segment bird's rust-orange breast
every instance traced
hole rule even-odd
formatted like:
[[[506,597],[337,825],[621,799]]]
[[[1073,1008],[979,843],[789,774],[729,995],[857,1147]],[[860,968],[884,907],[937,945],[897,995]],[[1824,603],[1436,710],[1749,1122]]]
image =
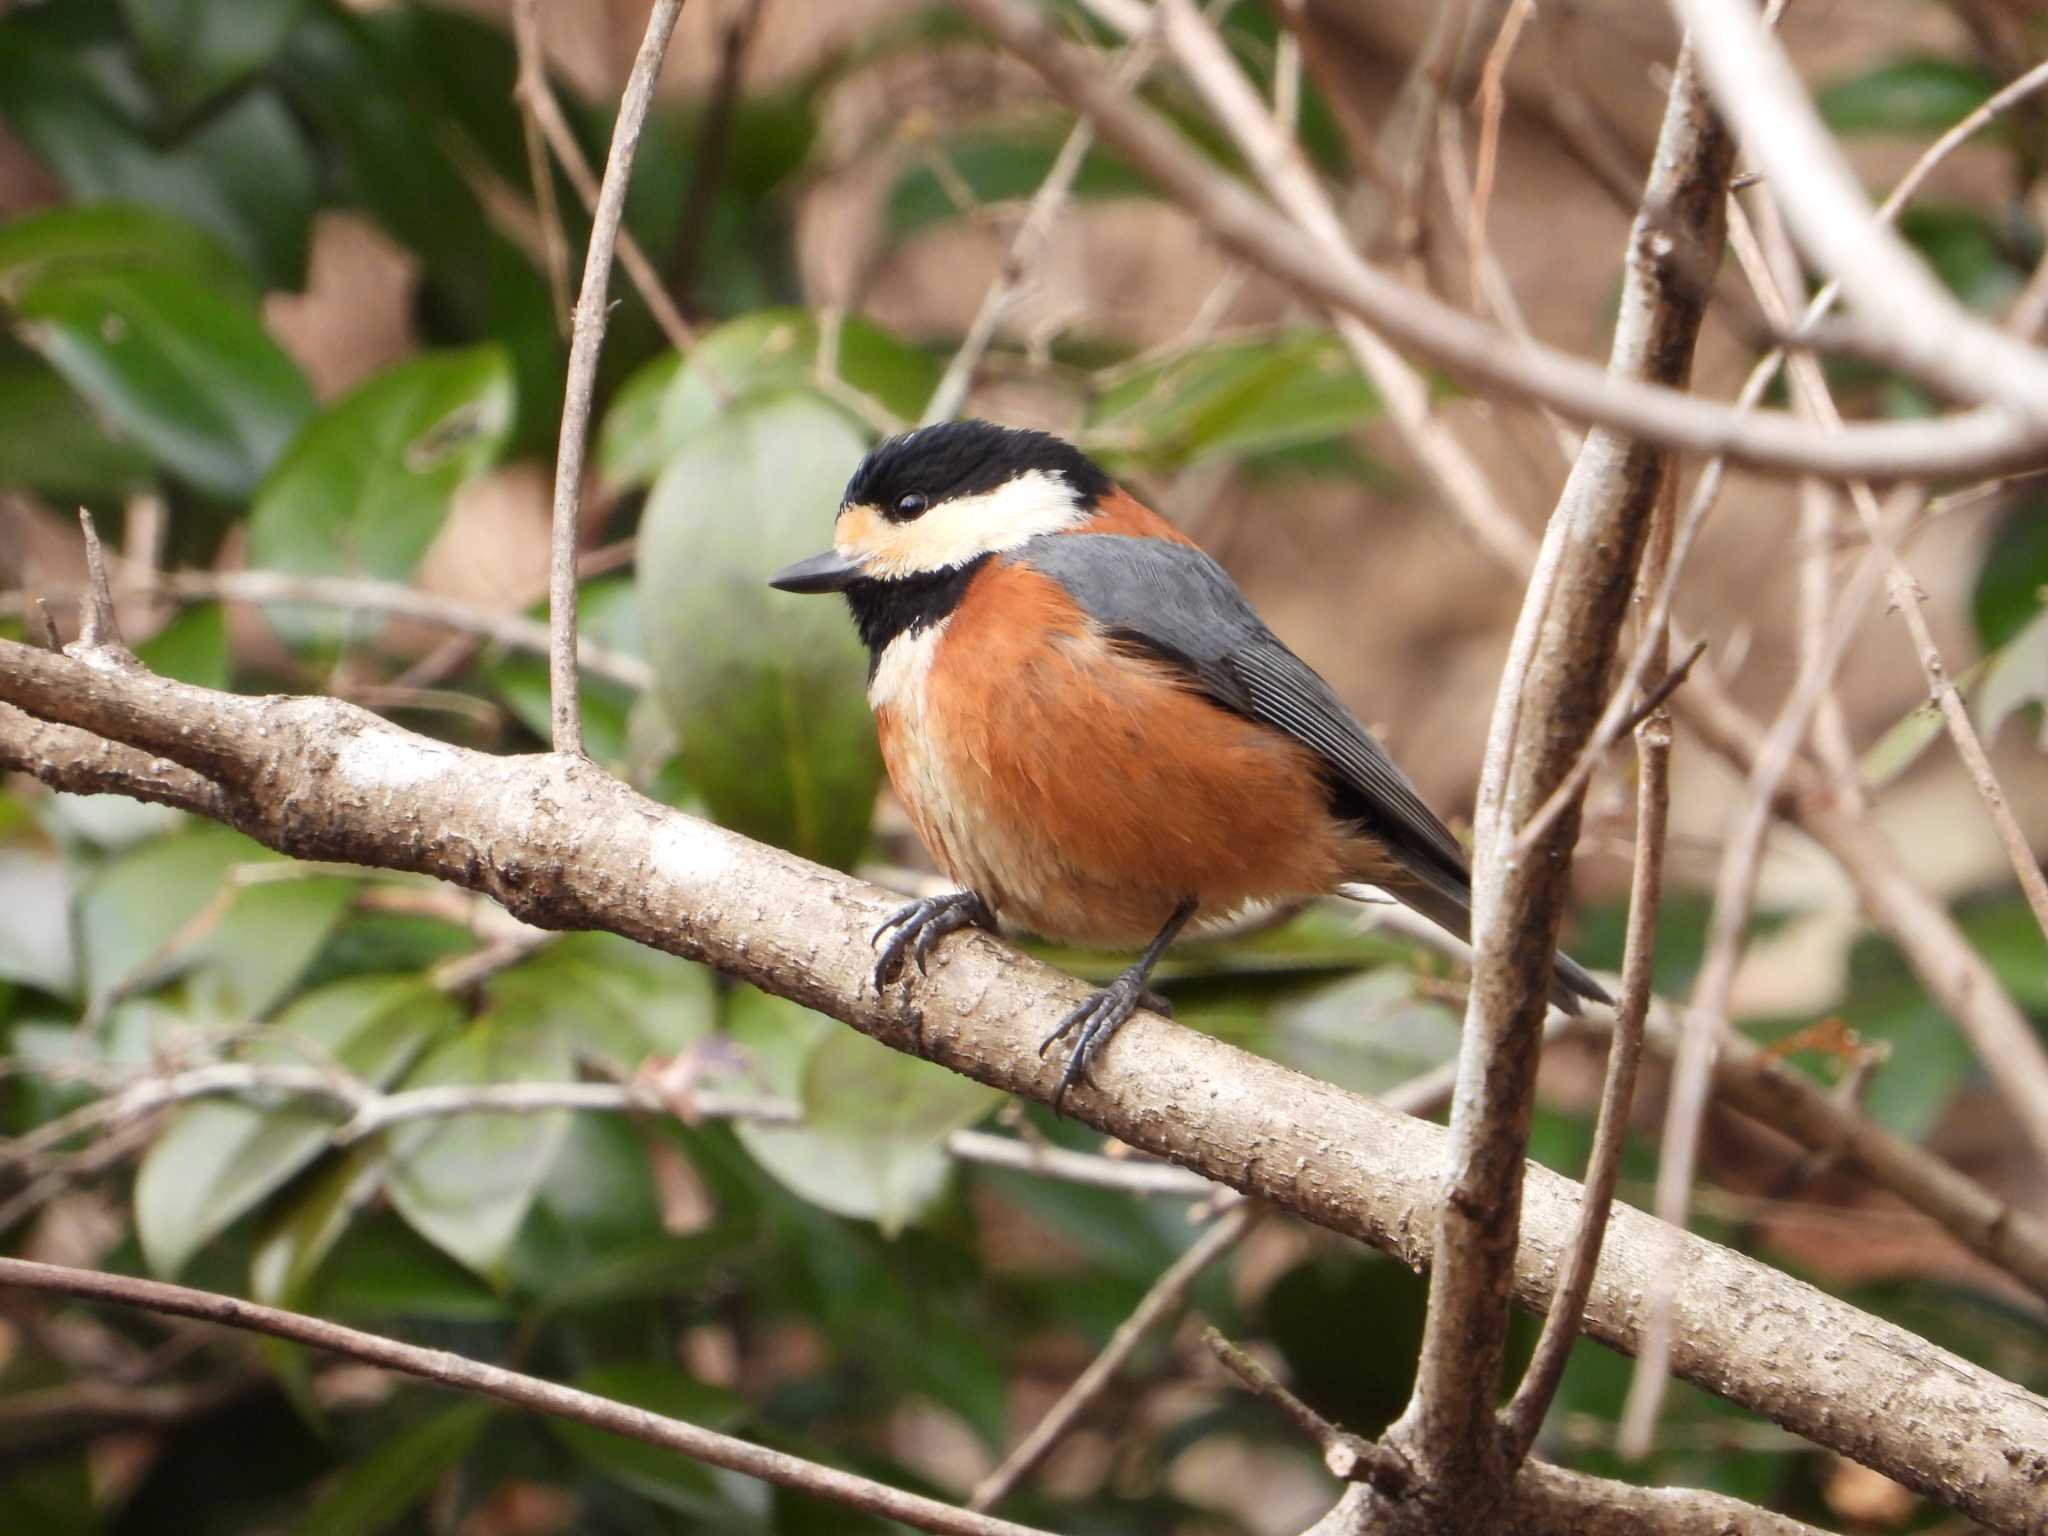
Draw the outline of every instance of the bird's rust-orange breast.
[[[1161,662],[1135,654],[1103,633],[1056,582],[1026,565],[998,559],[976,577],[954,613],[878,665],[874,696],[885,762],[923,841],[949,875],[1034,932],[1072,941],[1125,946],[1147,940],[1186,895],[1216,916],[1255,900],[1308,896],[1343,880],[1357,849],[1330,816],[1313,758],[1300,744],[1213,704]]]

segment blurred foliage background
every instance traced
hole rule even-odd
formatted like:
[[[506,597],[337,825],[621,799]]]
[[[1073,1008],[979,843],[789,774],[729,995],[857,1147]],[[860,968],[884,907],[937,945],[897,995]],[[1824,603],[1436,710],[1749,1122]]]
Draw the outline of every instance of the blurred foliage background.
[[[172,811],[9,784],[0,795],[0,1237],[9,1252],[189,1280],[546,1374],[949,1497],[962,1497],[1051,1402],[1201,1226],[1185,1206],[958,1161],[947,1138],[974,1123],[1071,1147],[1089,1136],[695,967],[601,935],[541,936],[466,894],[342,867],[299,867]],[[0,622],[27,631],[30,594],[76,589],[78,503],[118,546],[123,625],[152,668],[211,687],[332,691],[461,744],[521,752],[544,744],[546,668],[535,648],[567,293],[587,228],[572,181],[534,166],[502,6],[290,0],[13,0],[0,18]],[[855,641],[833,606],[777,599],[761,576],[821,544],[843,479],[876,433],[920,415],[1071,122],[939,5],[692,0],[640,159],[627,224],[697,337],[687,356],[623,277],[606,352],[586,532],[586,736],[596,756],[652,796],[908,890],[930,876],[880,781]],[[1330,675],[1448,812],[1468,803],[1515,591],[1415,487],[1342,350],[1284,295],[1232,268],[1117,159],[1097,150],[979,374],[973,410],[1068,431],[1230,563],[1284,635]],[[280,1345],[0,1296],[0,1524],[37,1533],[843,1532],[862,1519],[605,1437],[448,1398]],[[1604,3],[1543,17],[1511,73],[1491,237],[1540,335],[1601,351],[1628,214],[1591,167],[1603,154],[1638,181],[1672,46],[1659,9]],[[1746,1028],[1773,1039],[1837,1018],[1883,1054],[1867,1077],[1868,1112],[2038,1210],[2045,1199],[1970,1050],[1816,856],[1778,846],[1736,998]],[[1218,1377],[1186,1327],[1164,1330],[1004,1512],[1076,1533],[1293,1531],[1334,1492],[1304,1443]],[[2048,1385],[2040,1306],[1857,1180],[1811,1166],[1762,1126],[1714,1121],[1701,1224],[2038,1390]],[[1461,1003],[1455,968],[1351,909],[1175,952],[1165,974],[1183,1020],[1363,1092],[1388,1088],[1451,1058]],[[1395,1263],[1276,1216],[1196,1285],[1199,1313],[1258,1347],[1325,1414],[1377,1431],[1406,1399],[1424,1293]],[[2048,954],[1928,713],[1902,633],[1875,617],[1841,686],[1880,815],[2036,1020],[2048,1018]],[[2048,520],[2027,485],[1956,489],[1913,547],[1940,636],[2035,830],[2048,831],[2036,740],[2048,672]],[[1829,116],[1878,184],[2040,51],[2033,4],[1795,6],[1787,28]],[[1682,1390],[1650,1461],[1623,1466],[1609,1450],[1627,1364],[1582,1346],[1545,1432],[1546,1453],[1610,1475],[1711,1485],[1839,1526],[1916,1530],[1936,1522],[1904,1492]],[[690,1114],[454,1114],[338,1139],[347,1106],[275,1087],[165,1107],[134,1087],[216,1063],[343,1075],[361,1091],[593,1079],[800,1108],[801,1123]],[[2042,255],[2040,115],[2019,112],[1944,172],[1904,229],[1971,305],[1999,308]],[[1791,675],[1792,492],[1738,476],[1683,593],[1740,692],[1774,701]],[[1370,201],[1355,126],[1393,116],[1432,7],[1312,7],[1299,128],[1320,172]],[[543,6],[549,85],[583,154],[599,163],[644,3]],[[1683,990],[1697,961],[1718,839],[1739,786],[1683,751],[1660,985]],[[1574,948],[1590,964],[1618,961],[1630,788],[1621,768],[1595,786]],[[1444,394],[1533,527],[1563,473],[1532,420]],[[1588,1142],[1598,1043],[1552,1050],[1534,1155],[1575,1172]],[[1379,251],[1462,294],[1453,188],[1427,156],[1423,238]],[[1279,47],[1272,4],[1225,6],[1232,46],[1270,88]],[[1863,412],[1928,410],[1900,381],[1841,368],[1836,385]],[[1709,327],[1701,383],[1726,395],[1751,358],[1733,331]],[[1623,1195],[1642,1198],[1660,1105],[1652,1083]],[[1145,94],[1201,134],[1190,96],[1159,75]],[[1570,105],[1592,111],[1593,143],[1563,131]],[[1795,1058],[1836,1082],[1840,1053]],[[1052,954],[1091,975],[1118,957]]]

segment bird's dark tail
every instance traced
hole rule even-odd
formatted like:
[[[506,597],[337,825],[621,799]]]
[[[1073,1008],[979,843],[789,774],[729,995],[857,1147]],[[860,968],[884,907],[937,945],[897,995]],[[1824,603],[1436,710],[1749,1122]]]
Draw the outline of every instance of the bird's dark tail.
[[[1403,876],[1388,876],[1374,882],[1394,898],[1418,912],[1459,939],[1470,941],[1470,895],[1445,888],[1446,884]],[[1576,1017],[1582,1013],[1584,1000],[1612,1006],[1613,998],[1582,966],[1561,952],[1555,955],[1551,1000],[1566,1013]]]

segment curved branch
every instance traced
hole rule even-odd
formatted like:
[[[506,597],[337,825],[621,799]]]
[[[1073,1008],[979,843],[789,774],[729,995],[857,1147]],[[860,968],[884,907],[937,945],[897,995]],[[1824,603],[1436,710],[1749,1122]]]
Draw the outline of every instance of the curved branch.
[[[493,757],[426,739],[334,699],[233,696],[0,641],[0,696],[40,715],[158,753],[220,784],[228,820],[271,847],[298,856],[420,872],[489,894],[538,927],[603,929],[700,961],[840,1019],[883,1043],[1037,1102],[1050,1102],[1058,1071],[1035,1051],[1048,1015],[1077,1003],[1087,988],[983,934],[949,938],[912,992],[875,995],[867,936],[898,901],[892,894],[649,801],[581,757]],[[2004,1531],[2033,1531],[2048,1514],[2048,1402],[1908,1332],[1713,1243],[1677,1237],[1676,1374]],[[1144,1013],[1130,1023],[1066,1102],[1069,1114],[1110,1135],[1427,1269],[1445,1131]],[[1650,1268],[1667,1252],[1659,1223],[1618,1206],[1585,1317],[1589,1335],[1623,1351],[1635,1348]],[[1575,1182],[1532,1168],[1514,1271],[1514,1300],[1533,1311],[1545,1307],[1582,1198]]]
[[[1379,332],[1476,386],[1549,405],[1565,415],[1675,448],[1725,457],[1754,467],[1838,477],[1943,478],[2035,465],[2048,445],[2048,422],[1987,406],[1936,421],[1857,424],[1834,433],[1820,432],[1782,413],[1748,414],[1671,389],[1611,378],[1600,366],[1541,345],[1526,345],[1369,265],[1353,251],[1328,251],[1208,159],[1140,101],[1116,90],[1104,71],[1068,47],[1042,12],[1012,0],[953,0],[1096,124],[1096,130],[1235,255],[1322,305],[1355,315]]]
[[[319,1319],[182,1286],[0,1256],[0,1283],[215,1323],[310,1346],[438,1384],[576,1422],[946,1536],[1051,1536],[1042,1530],[966,1510],[660,1414],[440,1350],[422,1348]]]

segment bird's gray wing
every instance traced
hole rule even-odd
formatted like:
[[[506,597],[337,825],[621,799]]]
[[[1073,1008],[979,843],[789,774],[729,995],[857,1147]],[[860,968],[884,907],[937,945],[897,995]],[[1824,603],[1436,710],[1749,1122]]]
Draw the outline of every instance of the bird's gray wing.
[[[1117,639],[1177,668],[1207,697],[1241,715],[1277,728],[1311,749],[1323,763],[1336,813],[1363,824],[1420,879],[1462,907],[1469,903],[1469,876],[1463,851],[1405,774],[1346,708],[1326,682],[1265,627],[1226,572],[1200,549],[1159,540],[1114,534],[1041,535],[1010,555],[1057,581],[1092,618]]]

